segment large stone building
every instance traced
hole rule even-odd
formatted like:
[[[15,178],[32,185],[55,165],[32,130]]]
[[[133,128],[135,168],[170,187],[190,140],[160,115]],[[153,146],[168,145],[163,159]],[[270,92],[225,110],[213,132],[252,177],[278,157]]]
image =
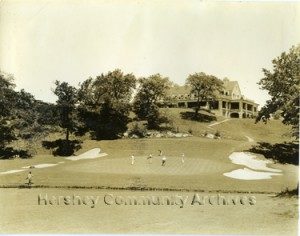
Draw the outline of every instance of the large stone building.
[[[215,101],[207,102],[209,101],[201,101],[200,106],[205,109],[210,109],[215,115],[220,116],[235,118],[243,118],[256,117],[258,110],[258,104],[251,100],[244,97],[241,93],[239,85],[237,81],[231,81],[226,78],[223,81],[224,86],[224,90],[220,93],[218,93]],[[168,103],[168,107],[178,107],[191,108],[195,107],[197,103],[197,99],[194,95],[190,93],[190,87],[186,86],[182,86],[174,85],[170,90],[170,100]]]

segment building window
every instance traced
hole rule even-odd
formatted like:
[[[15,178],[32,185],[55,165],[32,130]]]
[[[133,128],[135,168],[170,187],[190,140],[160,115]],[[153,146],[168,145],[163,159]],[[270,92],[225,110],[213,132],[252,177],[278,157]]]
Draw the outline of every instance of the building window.
[[[210,103],[210,108],[214,110],[219,109],[219,105],[218,101],[213,101],[211,102]]]
[[[232,103],[231,104],[231,109],[239,109],[239,103],[234,102]]]
[[[226,102],[224,100],[222,103],[222,108],[226,108]]]

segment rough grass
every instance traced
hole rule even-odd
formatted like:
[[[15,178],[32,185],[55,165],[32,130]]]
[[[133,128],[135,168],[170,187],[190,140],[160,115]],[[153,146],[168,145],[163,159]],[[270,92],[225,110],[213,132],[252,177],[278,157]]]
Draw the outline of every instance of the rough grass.
[[[243,234],[256,235],[297,235],[297,199],[291,198],[286,199],[280,198],[272,198],[267,194],[220,194],[226,198],[249,196],[255,196],[256,205],[213,205],[208,204],[200,205],[191,205],[194,192],[166,192],[154,191],[150,192],[138,191],[132,191],[80,189],[8,189],[2,189],[0,193],[1,207],[0,215],[1,219],[0,225],[1,233],[120,233],[134,233],[138,234],[145,233],[173,234],[177,233],[184,234],[218,234],[239,235]],[[105,205],[104,197],[107,193],[116,196],[173,196],[178,195],[187,197],[187,203],[182,209],[175,205],[140,206],[128,205]],[[38,197],[39,193],[43,197],[47,194],[48,198],[59,196],[89,196],[100,197],[97,205],[93,208],[86,205],[38,205]],[[218,194],[198,193],[201,196],[218,196]]]
[[[233,118],[228,121],[215,126],[209,127],[209,125],[215,123],[215,121],[209,122],[202,122],[187,120],[181,118],[180,113],[183,112],[191,111],[191,109],[171,108],[164,108],[160,110],[169,117],[170,117],[173,122],[174,127],[177,128],[181,132],[187,132],[191,129],[194,136],[201,136],[206,132],[210,133],[214,133],[218,130],[221,134],[221,137],[228,139],[241,140],[247,140],[246,135],[252,138],[256,141],[261,141],[274,143],[277,142],[292,141],[291,132],[291,127],[285,125],[279,120],[271,120],[266,124],[260,122],[256,124],[254,119],[235,119]],[[217,117],[217,122],[223,121],[227,118],[221,117]]]

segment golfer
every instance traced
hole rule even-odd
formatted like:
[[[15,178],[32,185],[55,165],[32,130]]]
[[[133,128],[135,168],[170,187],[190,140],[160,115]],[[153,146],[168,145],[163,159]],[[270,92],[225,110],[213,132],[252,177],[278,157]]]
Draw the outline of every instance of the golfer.
[[[32,182],[32,178],[33,176],[31,172],[31,170],[28,174],[26,179],[28,180],[28,186],[31,186]]]
[[[149,164],[153,163],[152,162],[152,158],[153,158],[152,154],[149,154],[148,158],[147,159],[149,160]]]
[[[181,155],[181,160],[184,165],[185,159],[184,161],[185,155],[183,152]]]
[[[163,156],[162,159],[162,166],[165,166],[166,160],[167,159],[166,156]]]
[[[135,161],[135,158],[133,154],[131,157],[131,165],[133,165]]]
[[[161,155],[163,154],[161,150],[157,150],[159,151],[159,156],[163,156]]]

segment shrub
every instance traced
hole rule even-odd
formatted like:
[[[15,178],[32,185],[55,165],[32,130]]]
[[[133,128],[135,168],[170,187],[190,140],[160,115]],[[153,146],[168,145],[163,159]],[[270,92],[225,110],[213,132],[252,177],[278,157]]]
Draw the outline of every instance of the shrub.
[[[215,121],[217,120],[215,115],[211,114],[207,112],[205,113],[202,108],[202,110],[198,112],[200,113],[190,112],[191,111],[181,112],[180,114],[182,119],[191,120],[201,122],[208,122]]]
[[[147,133],[147,130],[144,125],[140,124],[139,126],[139,123],[135,122],[131,130],[129,130],[129,136],[131,136],[135,135],[139,137],[140,138],[145,137]]]
[[[218,131],[216,131],[215,136],[215,138],[220,138],[221,136],[220,132]]]
[[[17,157],[24,159],[30,158],[32,157],[30,153],[26,150],[18,150],[11,148],[13,147],[8,147],[6,148],[0,148],[0,159],[11,159]]]
[[[69,156],[75,154],[73,153],[81,148],[81,141],[77,140],[69,140],[57,139],[59,140],[51,141],[43,141],[42,145],[47,149],[53,149],[53,155],[65,156]]]

